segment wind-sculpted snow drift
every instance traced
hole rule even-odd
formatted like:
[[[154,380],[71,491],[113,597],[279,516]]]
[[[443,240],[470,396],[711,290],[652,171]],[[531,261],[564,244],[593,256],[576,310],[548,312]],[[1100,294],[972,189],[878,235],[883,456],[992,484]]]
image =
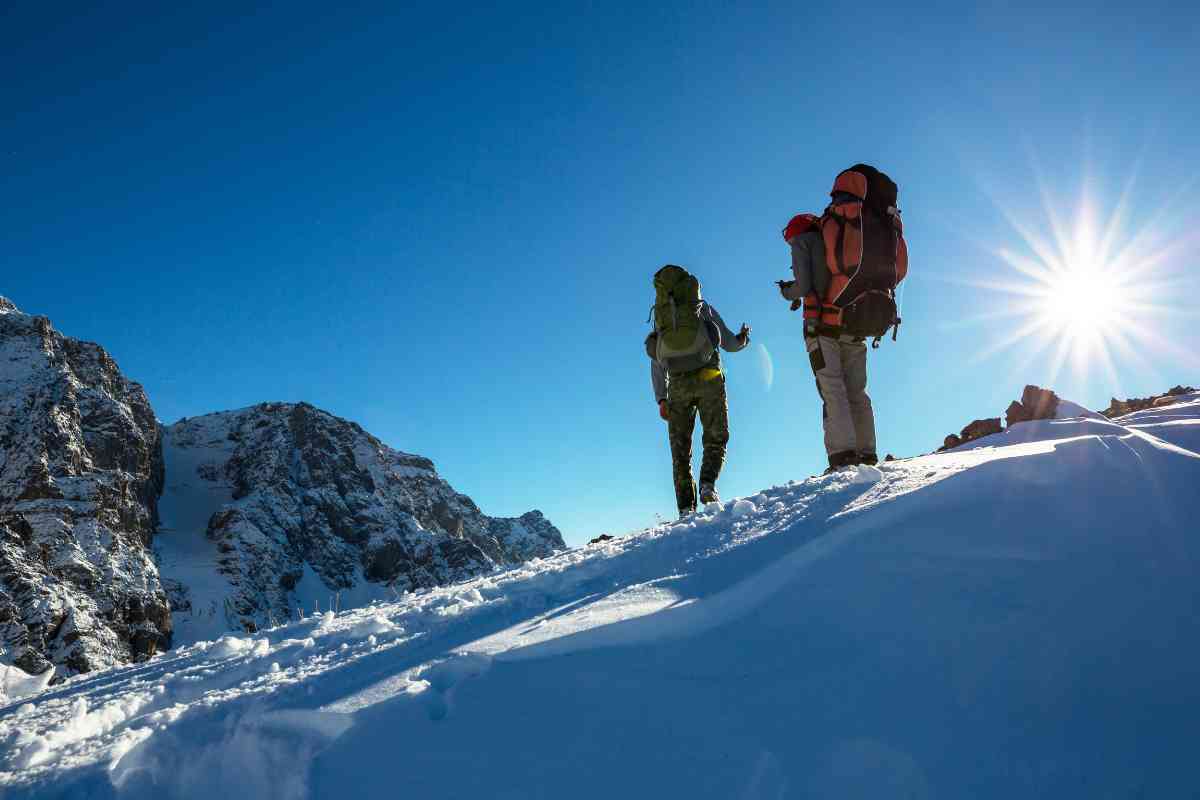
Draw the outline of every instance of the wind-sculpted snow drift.
[[[1200,705],[1200,546],[1195,521],[1200,513],[1200,394],[1114,422],[1090,417],[1021,423],[958,450],[789,483],[623,538],[569,551],[449,587],[421,590],[349,612],[313,616],[259,633],[196,643],[143,664],[78,677],[0,710],[0,781],[10,797],[243,798],[407,797],[992,798],[1192,797],[1197,786],[1193,750]]]

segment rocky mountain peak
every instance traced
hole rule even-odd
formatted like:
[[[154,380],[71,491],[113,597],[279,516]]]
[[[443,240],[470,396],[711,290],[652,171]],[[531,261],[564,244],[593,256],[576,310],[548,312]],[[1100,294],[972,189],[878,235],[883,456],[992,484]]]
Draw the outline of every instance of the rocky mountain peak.
[[[47,318],[21,313],[11,301],[0,302],[0,660],[39,674],[53,664],[61,674],[71,674],[144,657],[169,644],[172,627],[168,603],[147,550],[157,519],[156,500],[163,483],[160,431],[143,389],[123,376],[113,359],[98,345],[66,337],[54,330]]]

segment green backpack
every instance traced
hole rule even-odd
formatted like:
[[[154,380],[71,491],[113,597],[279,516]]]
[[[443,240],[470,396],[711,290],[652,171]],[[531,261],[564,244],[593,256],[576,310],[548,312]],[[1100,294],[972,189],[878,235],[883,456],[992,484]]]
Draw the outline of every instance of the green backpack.
[[[657,343],[653,357],[672,374],[680,374],[707,366],[711,361],[716,349],[706,325],[699,315],[701,304],[700,282],[682,267],[669,264],[660,269],[653,278],[656,295],[653,316]]]

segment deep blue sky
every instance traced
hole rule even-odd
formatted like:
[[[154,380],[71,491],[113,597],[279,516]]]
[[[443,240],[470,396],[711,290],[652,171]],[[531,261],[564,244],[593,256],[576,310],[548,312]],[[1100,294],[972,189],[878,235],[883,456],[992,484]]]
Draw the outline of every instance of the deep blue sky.
[[[883,452],[926,452],[973,417],[999,414],[1026,382],[1047,383],[1088,406],[1200,379],[1194,311],[1197,268],[1195,179],[1200,173],[1200,14],[1193,5],[850,5],[600,4],[593,7],[279,3],[248,12],[241,3],[172,10],[167,4],[118,4],[68,12],[30,3],[0,10],[0,264],[0,292],[72,335],[104,343],[128,375],[144,383],[163,421],[268,400],[306,400],[361,423],[394,447],[431,456],[447,479],[494,515],[542,508],[574,544],[603,531],[619,533],[674,513],[666,435],[651,398],[642,341],[652,272],[667,260],[691,266],[729,324],[752,323],[755,349],[727,358],[733,437],[721,491],[735,497],[821,469],[820,412],[795,317],[778,298],[772,280],[787,277],[788,253],[778,231],[794,212],[820,210],[835,172],[860,159],[877,163],[899,181],[912,261],[900,342],[872,354],[871,379]],[[1039,178],[1055,210],[1070,217],[1086,185],[1103,211],[1135,177],[1118,240],[1147,223],[1173,250],[1146,270],[1175,284],[1156,298],[1175,313],[1144,314],[1137,326],[1180,350],[1134,345],[1117,358],[1116,381],[1096,366],[1060,372],[1028,337],[982,360],[975,356],[1016,329],[1009,296],[972,283],[1027,281],[993,252],[1023,244],[1003,212],[1037,230],[1047,219]]]

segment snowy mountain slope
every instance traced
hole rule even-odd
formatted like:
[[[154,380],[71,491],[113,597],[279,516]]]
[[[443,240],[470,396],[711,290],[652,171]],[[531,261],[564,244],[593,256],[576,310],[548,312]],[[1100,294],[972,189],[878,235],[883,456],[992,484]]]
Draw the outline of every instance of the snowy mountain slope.
[[[1141,431],[1195,452],[1200,452],[1200,394],[1181,397],[1179,402],[1162,407],[1143,410],[1118,418],[1117,422],[1134,430]]]
[[[355,424],[305,404],[272,403],[180,421],[164,430],[167,481],[161,504],[164,531],[156,544],[163,573],[174,591],[180,644],[213,637],[231,629],[255,629],[293,618],[299,609],[359,606],[372,599],[394,598],[398,591],[464,580],[495,568],[545,556],[565,547],[560,532],[536,510],[516,519],[486,517],[469,498],[453,490],[426,458],[393,450]]]
[[[1198,785],[1192,756],[1200,711],[1200,531],[1200,455],[1185,446],[1200,417],[1200,394],[1171,407],[1107,424],[1088,418],[1024,423],[965,448],[774,488],[626,538],[563,553],[465,583],[408,594],[399,601],[297,621],[259,634],[194,644],[142,664],[81,676],[0,709],[0,783],[11,797],[208,797],[225,790],[250,798],[411,796],[524,798],[699,797],[707,798],[1192,797]]]
[[[21,313],[11,302],[0,297],[0,672],[13,663],[28,673],[43,675],[52,665],[64,676],[144,657],[170,642],[171,620],[167,599],[147,549],[155,525],[156,499],[163,477],[158,425],[141,386],[125,378],[109,355],[98,345],[66,337],[54,330],[46,318]]]

